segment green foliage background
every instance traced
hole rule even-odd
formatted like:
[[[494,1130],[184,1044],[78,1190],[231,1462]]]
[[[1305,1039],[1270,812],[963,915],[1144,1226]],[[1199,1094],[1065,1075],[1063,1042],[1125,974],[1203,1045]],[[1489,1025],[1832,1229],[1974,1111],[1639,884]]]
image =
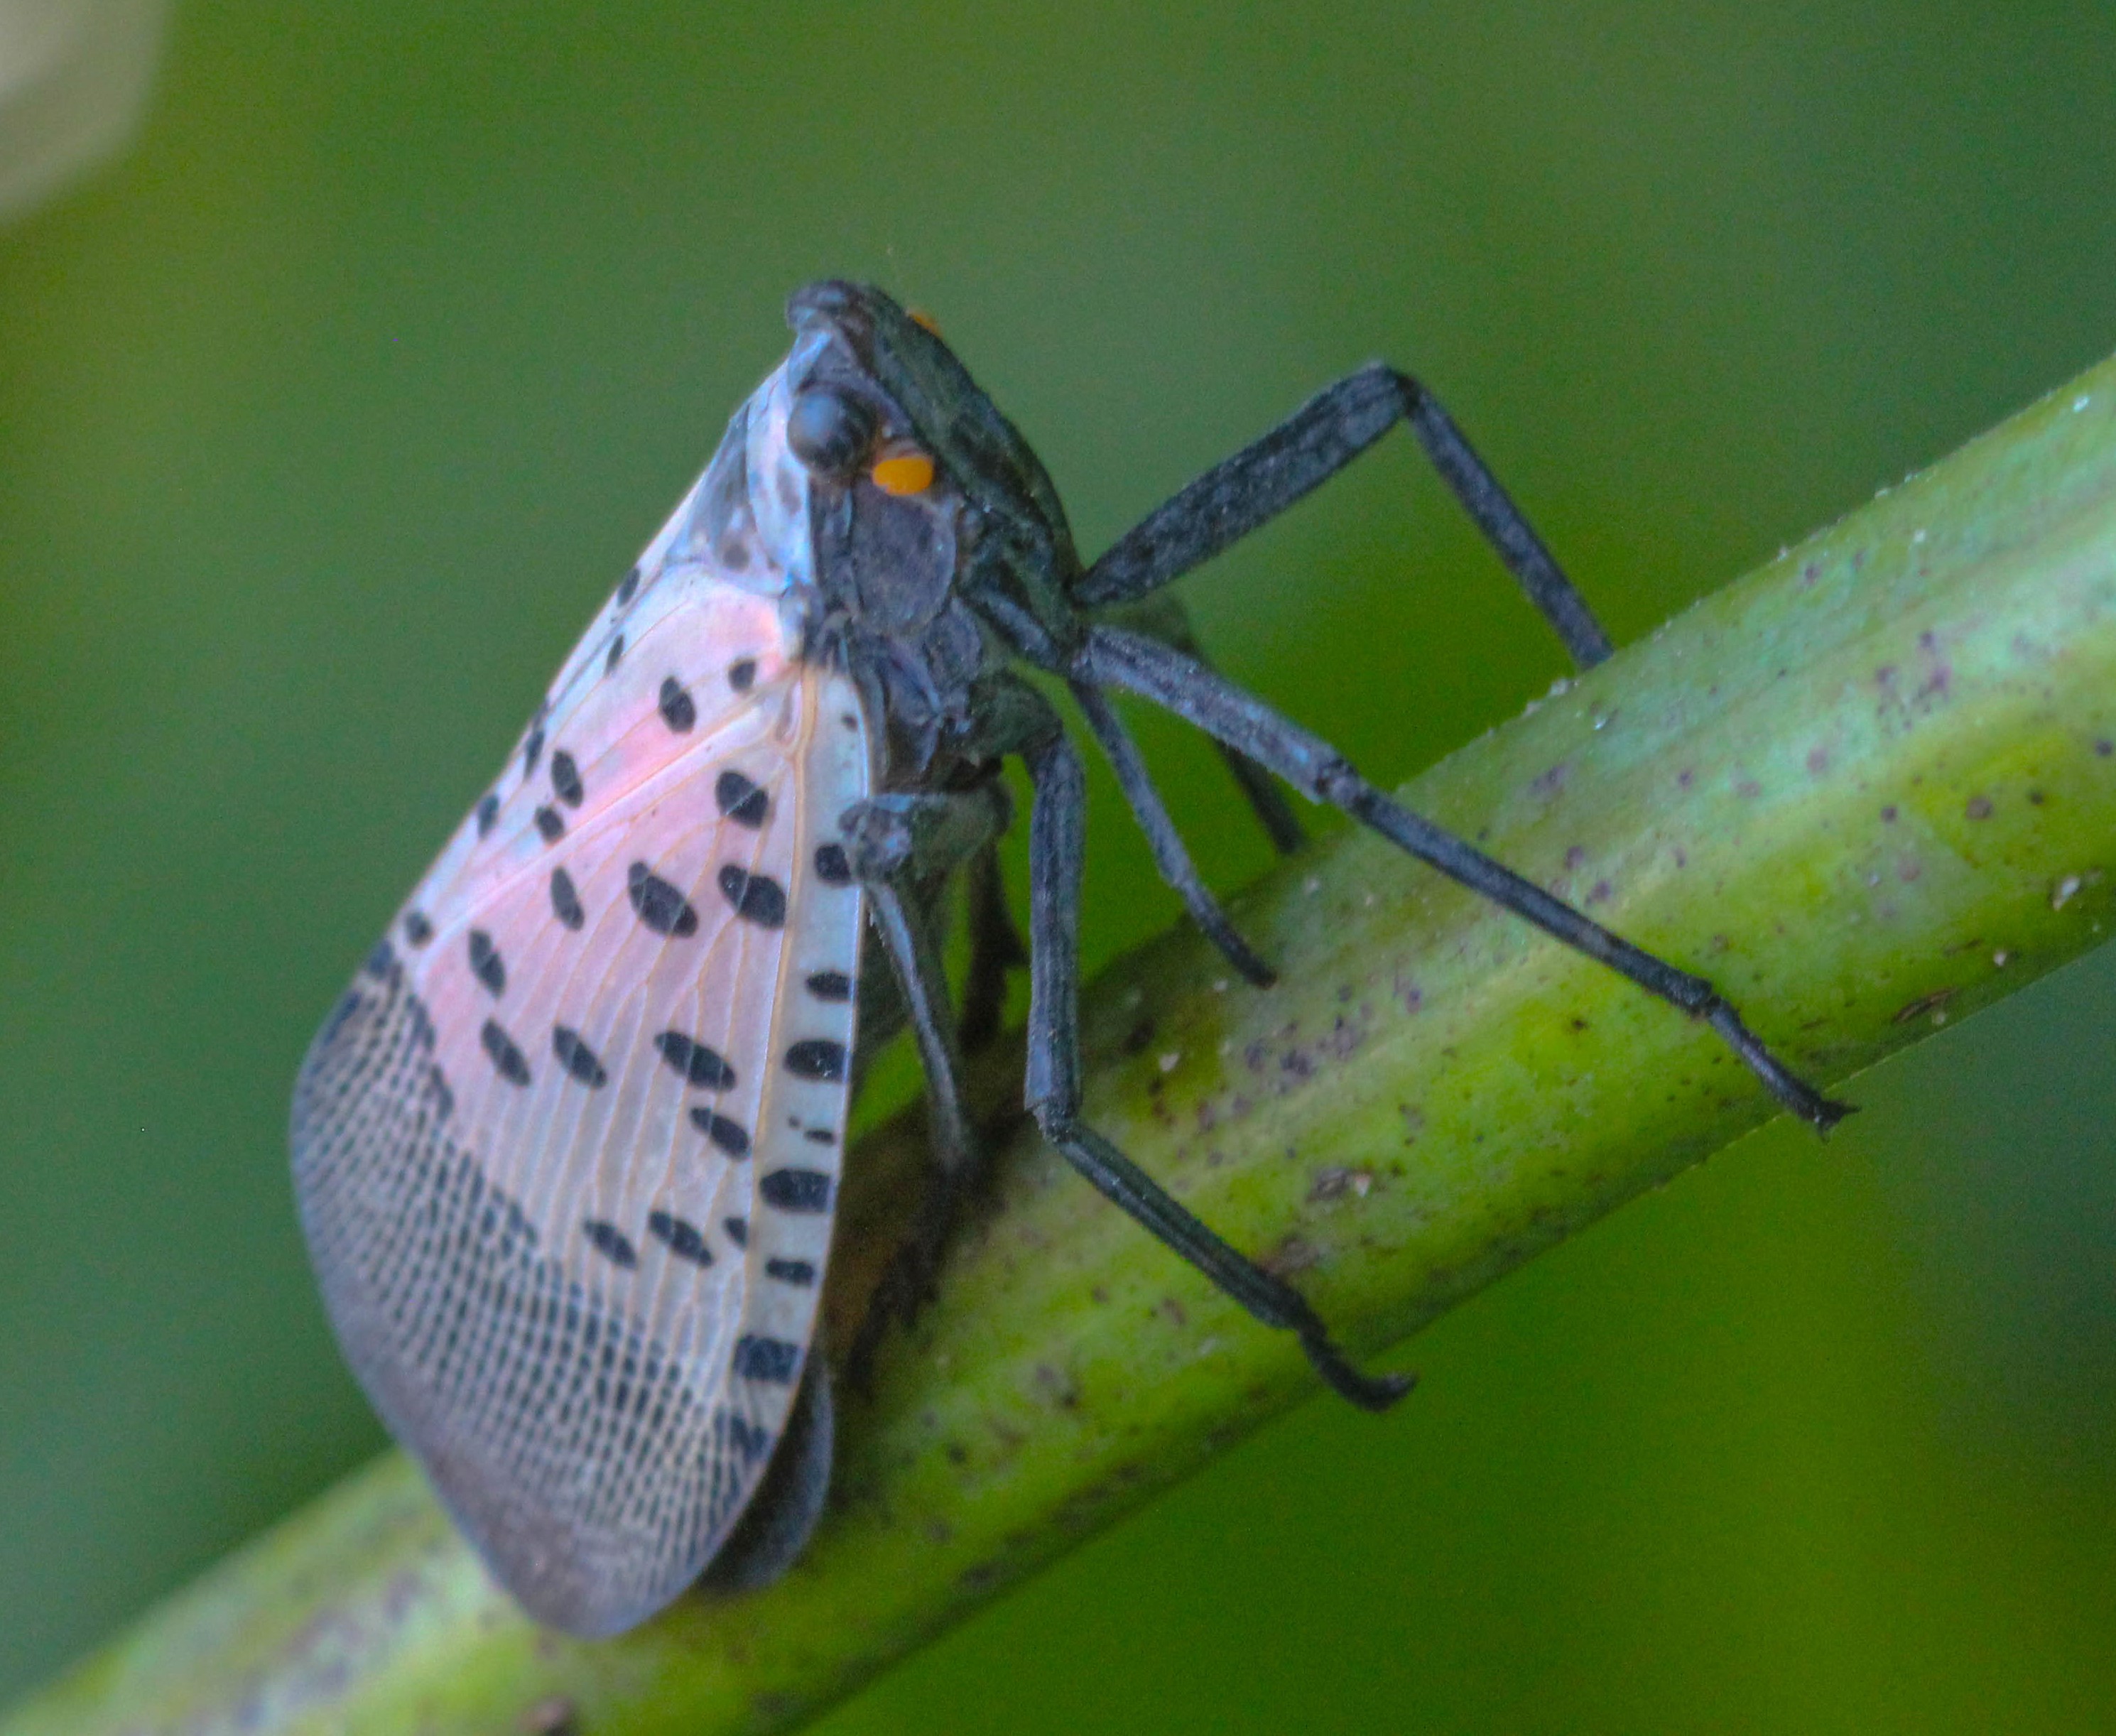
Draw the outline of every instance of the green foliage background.
[[[559,658],[782,344],[779,302],[807,276],[871,276],[928,309],[1047,459],[1088,549],[1332,375],[1379,352],[1441,389],[1624,639],[2116,346],[2116,15],[2089,5],[810,6],[433,7],[380,0],[355,9],[201,3],[179,9],[160,94],[137,152],[113,174],[0,237],[0,1668],[8,1697],[382,1444],[321,1321],[290,1214],[282,1121],[295,1060],[343,977],[499,757]],[[1825,1147],[1778,1126],[1502,1284],[1426,1335],[1418,1398],[1385,1421],[1313,1403],[841,1708],[825,1730],[2116,1730],[2116,959],[2105,952],[1858,1084],[1867,1112]],[[1562,661],[1401,445],[1187,587],[1208,640],[1228,667],[1392,781],[1520,707]],[[1106,781],[1094,816],[1088,951],[1102,959],[1174,917]],[[1209,757],[1172,728],[1141,725],[1203,859],[1230,886],[1265,860]]]

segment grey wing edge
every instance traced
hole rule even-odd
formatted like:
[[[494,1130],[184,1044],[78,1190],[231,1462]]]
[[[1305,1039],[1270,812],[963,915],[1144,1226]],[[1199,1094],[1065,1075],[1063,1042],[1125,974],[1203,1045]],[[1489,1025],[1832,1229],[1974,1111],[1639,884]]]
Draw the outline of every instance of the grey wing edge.
[[[520,1206],[452,1135],[453,1093],[435,1056],[433,1022],[405,967],[386,942],[377,948],[310,1046],[294,1091],[289,1138],[298,1211],[329,1316],[347,1359],[392,1434],[420,1460],[441,1501],[500,1583],[540,1622],[585,1637],[600,1637],[637,1625],[692,1586],[736,1526],[778,1444],[766,1428],[730,1402],[729,1387],[683,1365],[562,1269]],[[795,1507],[803,1540],[821,1504],[819,1493]],[[828,1476],[828,1402],[823,1392],[822,1452]],[[812,1469],[813,1446],[790,1455]]]

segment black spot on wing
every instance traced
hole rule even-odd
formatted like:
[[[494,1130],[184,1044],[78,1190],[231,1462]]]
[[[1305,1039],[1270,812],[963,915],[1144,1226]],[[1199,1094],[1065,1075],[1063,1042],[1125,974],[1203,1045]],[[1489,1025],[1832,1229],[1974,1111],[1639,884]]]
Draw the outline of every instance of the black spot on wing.
[[[766,1261],[766,1272],[768,1277],[797,1287],[812,1287],[816,1280],[816,1268],[812,1263],[803,1260],[774,1258]]]
[[[423,914],[415,910],[407,914],[403,920],[402,928],[407,942],[414,947],[422,946],[431,939],[434,931],[430,922]]]
[[[453,1095],[444,1073],[438,1063],[430,1063],[424,1099],[430,1105],[435,1124],[445,1122],[453,1112]]]
[[[378,980],[386,979],[395,965],[395,954],[386,937],[376,943],[366,960],[364,968],[370,976]]]
[[[727,672],[727,678],[732,689],[738,693],[748,691],[754,683],[757,668],[754,659],[743,658],[730,665]]]
[[[548,805],[542,805],[535,809],[534,818],[537,831],[546,842],[555,842],[563,836],[565,830],[564,820],[556,809]]]
[[[674,886],[652,873],[642,862],[634,861],[627,870],[630,900],[642,923],[659,933],[684,938],[696,932],[699,923],[696,910]]]
[[[571,877],[564,867],[553,869],[550,882],[550,895],[553,909],[559,920],[569,929],[578,932],[584,925],[584,912]]]
[[[723,1219],[723,1228],[737,1247],[747,1247],[748,1227],[748,1219],[739,1217],[729,1217]]]
[[[522,1052],[498,1022],[488,1018],[481,1032],[481,1043],[501,1077],[516,1085],[527,1087],[531,1082],[531,1073]]]
[[[749,1134],[741,1125],[701,1105],[690,1109],[690,1120],[712,1144],[732,1159],[747,1158],[752,1148]]]
[[[805,986],[810,993],[819,1000],[841,1002],[850,999],[853,983],[848,974],[833,970],[824,970],[812,973],[805,979]]]
[[[467,953],[472,970],[481,984],[495,997],[502,994],[505,987],[506,975],[504,962],[489,932],[481,929],[472,929],[467,937]]]
[[[600,1088],[607,1083],[607,1071],[599,1058],[575,1030],[562,1025],[554,1027],[553,1046],[555,1056],[573,1079],[592,1088]]]
[[[835,1145],[836,1136],[833,1130],[812,1126],[804,1131],[804,1137],[808,1142],[824,1146]]]
[[[828,842],[817,846],[814,854],[814,863],[819,878],[826,883],[833,885],[849,885],[853,877],[847,854],[842,845],[835,842]]]
[[[605,1221],[583,1220],[582,1231],[591,1246],[619,1267],[628,1269],[637,1266],[637,1252],[632,1243],[617,1227]]]
[[[752,1334],[743,1337],[736,1345],[733,1364],[734,1373],[742,1379],[779,1384],[791,1384],[798,1370],[802,1354],[802,1347],[791,1342]]]
[[[495,819],[499,804],[497,794],[489,793],[480,799],[475,810],[476,827],[479,836],[482,838],[489,835]]]
[[[545,733],[540,725],[532,730],[522,747],[524,781],[532,775],[545,744]]]
[[[624,634],[619,633],[614,637],[605,657],[605,671],[606,675],[614,670],[623,655],[625,647]]]
[[[676,733],[688,732],[694,726],[697,718],[697,708],[692,698],[672,675],[665,678],[659,690],[658,707],[669,729]]]
[[[721,773],[716,782],[715,793],[716,806],[724,817],[752,830],[761,828],[766,817],[769,804],[766,791],[742,773],[730,769]]]
[[[620,606],[628,604],[637,590],[641,578],[641,569],[635,564],[621,582],[616,591],[616,601]]]
[[[729,1063],[715,1050],[683,1034],[666,1029],[656,1036],[653,1043],[667,1064],[693,1086],[715,1090],[729,1089],[735,1084],[736,1074]]]
[[[721,867],[717,877],[719,887],[738,916],[764,928],[775,929],[784,927],[786,916],[786,896],[784,888],[770,877],[750,873],[733,863]]]
[[[674,1255],[703,1267],[711,1265],[714,1260],[702,1232],[692,1223],[662,1210],[651,1212],[648,1222],[650,1232],[665,1244]]]
[[[770,1171],[761,1177],[758,1185],[760,1195],[767,1204],[781,1211],[796,1213],[821,1213],[831,1209],[832,1179],[827,1173],[812,1170],[789,1167]]]
[[[801,1079],[831,1082],[842,1080],[845,1075],[847,1052],[844,1044],[828,1039],[812,1038],[795,1042],[785,1052],[784,1065],[789,1072]]]
[[[576,762],[571,754],[562,749],[553,753],[550,763],[550,778],[554,792],[567,805],[577,808],[582,805],[584,797],[584,788]]]
[[[754,1463],[765,1454],[772,1440],[768,1430],[729,1408],[716,1413],[715,1420],[722,1441],[729,1452],[740,1457],[745,1464]]]

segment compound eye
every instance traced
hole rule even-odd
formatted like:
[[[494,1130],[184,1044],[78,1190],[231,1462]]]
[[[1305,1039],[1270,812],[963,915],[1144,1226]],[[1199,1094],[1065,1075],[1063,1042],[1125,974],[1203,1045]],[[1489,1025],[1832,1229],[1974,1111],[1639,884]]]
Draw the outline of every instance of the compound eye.
[[[829,387],[812,387],[799,393],[789,412],[786,435],[788,447],[807,467],[820,474],[838,477],[849,477],[860,467],[873,440],[876,424],[873,412],[862,402]]]

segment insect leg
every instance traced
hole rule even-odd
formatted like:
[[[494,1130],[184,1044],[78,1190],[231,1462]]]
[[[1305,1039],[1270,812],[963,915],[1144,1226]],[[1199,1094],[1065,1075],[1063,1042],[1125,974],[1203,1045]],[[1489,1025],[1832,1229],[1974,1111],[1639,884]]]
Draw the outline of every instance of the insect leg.
[[[996,845],[988,843],[971,859],[966,868],[970,952],[959,1025],[959,1044],[965,1055],[979,1052],[998,1035],[1005,1007],[1008,972],[1028,963],[1028,954],[1008,906]]]
[[[1253,759],[1222,743],[1214,743],[1262,827],[1280,854],[1292,854],[1305,845],[1305,831],[1285,794],[1282,785]],[[1164,590],[1112,609],[1106,619],[1169,645],[1201,662],[1208,662],[1180,596]]]
[[[1076,681],[1071,691],[1111,765],[1152,850],[1162,877],[1176,891],[1194,921],[1240,974],[1257,988],[1267,988],[1276,981],[1275,974],[1243,939],[1203,882],[1151,779],[1142,756],[1110,701],[1097,688]]]
[[[1314,799],[1336,805],[1424,862],[1710,1025],[1784,1106],[1823,1130],[1851,1112],[1851,1106],[1826,1098],[1778,1061],[1707,980],[1677,969],[1612,932],[1534,883],[1388,797],[1363,778],[1330,744],[1281,716],[1226,679],[1154,641],[1113,629],[1092,628],[1074,665],[1074,679],[1115,686],[1150,698],[1218,738],[1238,745]]]
[[[1437,399],[1412,377],[1375,361],[1327,388],[1279,425],[1186,486],[1112,546],[1071,587],[1074,601],[1092,608],[1141,596],[1193,569],[1282,512],[1350,463],[1400,420],[1407,421],[1428,460],[1580,666],[1590,667],[1609,656],[1611,642],[1584,601],[1522,514]]]
[[[891,961],[927,1079],[935,1165],[911,1235],[878,1288],[848,1360],[849,1376],[862,1385],[874,1350],[892,1318],[908,1323],[932,1290],[933,1273],[952,1219],[959,1190],[978,1158],[976,1135],[962,1094],[960,1054],[936,921],[947,877],[966,859],[976,860],[1007,818],[1004,790],[995,785],[966,793],[887,795],[855,804],[840,819],[849,865],[867,895],[872,920]]]
[[[1367,1376],[1353,1367],[1332,1340],[1325,1325],[1300,1292],[1237,1252],[1078,1116],[1080,1098],[1078,1021],[1078,928],[1084,840],[1084,782],[1080,756],[1061,730],[1055,727],[1024,748],[1035,791],[1031,820],[1031,989],[1025,1098],[1046,1139],[1089,1181],[1265,1324],[1295,1332],[1316,1370],[1340,1394],[1369,1410],[1384,1409],[1410,1388],[1410,1376]]]

